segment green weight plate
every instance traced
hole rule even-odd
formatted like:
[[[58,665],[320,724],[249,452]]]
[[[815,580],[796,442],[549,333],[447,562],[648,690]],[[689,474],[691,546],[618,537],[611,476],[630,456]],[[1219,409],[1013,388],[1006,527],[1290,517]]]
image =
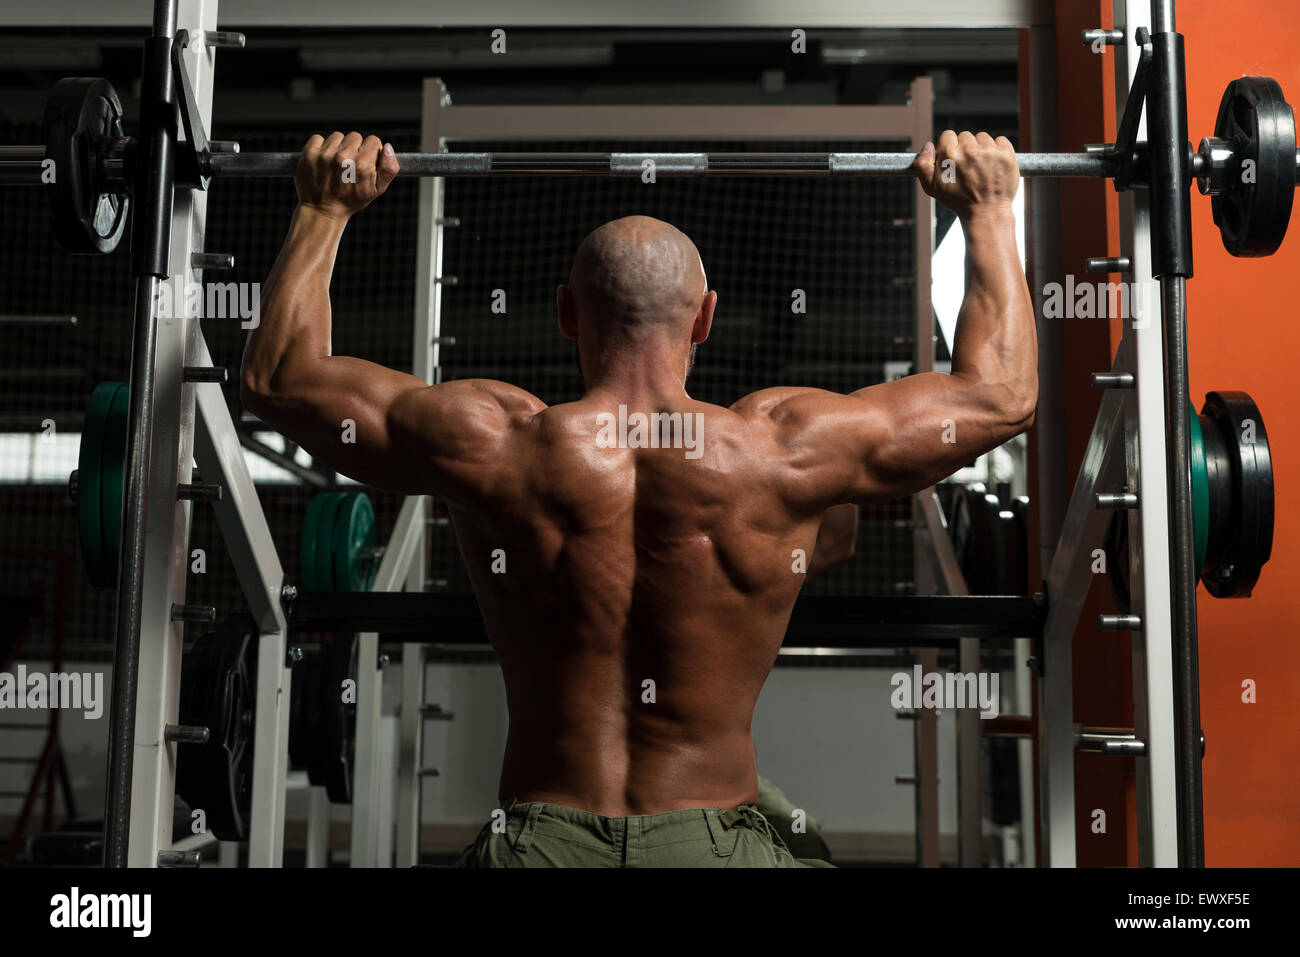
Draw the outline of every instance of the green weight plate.
[[[309,503],[303,520],[300,557],[300,580],[303,590],[311,592],[324,590],[318,586],[316,578],[316,552],[319,545],[319,527],[320,513],[325,500],[331,493],[315,495]]]
[[[339,510],[347,493],[332,492],[326,495],[317,522],[317,544],[314,555],[316,582],[317,588],[321,591],[339,591],[340,587],[334,576],[333,549],[334,540],[333,531]]]
[[[91,395],[84,421],[78,459],[77,503],[79,535],[87,577],[92,584],[101,587],[112,587],[114,583],[105,566],[105,552],[102,533],[101,506],[102,463],[105,427],[116,391],[126,388],[122,383],[110,382],[97,385]]]
[[[102,474],[100,490],[101,502],[100,508],[106,564],[113,584],[116,583],[120,549],[125,488],[126,454],[129,408],[129,389],[124,385],[114,395],[105,428],[102,458]]]
[[[369,552],[375,546],[374,511],[368,496],[363,493],[349,494],[340,504],[334,527],[333,547],[334,581],[338,591],[368,591],[372,585],[377,569]]]
[[[1209,482],[1206,463],[1202,423],[1189,400],[1191,475],[1192,481],[1194,548],[1197,578],[1201,575],[1205,565],[1210,523]]]

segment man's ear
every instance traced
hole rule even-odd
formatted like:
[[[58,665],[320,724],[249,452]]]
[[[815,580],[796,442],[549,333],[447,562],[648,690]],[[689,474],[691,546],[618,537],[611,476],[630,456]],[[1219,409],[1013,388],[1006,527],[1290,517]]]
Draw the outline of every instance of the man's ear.
[[[578,340],[578,328],[576,308],[572,288],[566,285],[562,284],[557,287],[556,299],[558,324],[561,332],[567,339]]]
[[[715,291],[709,290],[701,300],[701,305],[693,326],[691,343],[699,343],[705,341],[710,331],[717,300],[717,295]]]

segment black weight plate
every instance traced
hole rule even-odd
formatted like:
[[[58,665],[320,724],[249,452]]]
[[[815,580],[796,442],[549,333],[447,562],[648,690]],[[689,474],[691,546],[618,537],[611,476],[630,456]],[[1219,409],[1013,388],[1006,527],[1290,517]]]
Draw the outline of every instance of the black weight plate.
[[[965,569],[967,554],[970,548],[972,534],[969,512],[966,502],[965,488],[955,484],[949,484],[950,504],[948,510],[948,531],[952,543],[955,560],[960,568]]]
[[[978,484],[965,488],[965,510],[971,524],[961,565],[969,593],[975,595],[1004,594],[1005,562],[1002,521],[999,515],[1000,507],[996,496],[987,494],[983,485]]]
[[[356,676],[357,635],[340,636],[326,648],[323,660],[321,695],[320,771],[330,802],[344,804],[351,803],[354,760],[356,705],[342,702],[343,682]]]
[[[257,643],[251,620],[247,620],[247,627],[241,632],[228,633],[230,670],[224,688],[223,709],[230,716],[229,727],[231,732],[226,744],[230,773],[229,783],[230,807],[234,813],[231,830],[232,839],[245,840],[248,834],[251,809],[256,699]]]
[[[221,640],[219,635],[209,633],[199,638],[183,657],[178,719],[180,724],[208,727],[210,740],[205,745],[187,744],[177,746],[176,792],[193,809],[201,809],[206,817],[208,831],[215,833],[214,826],[224,831],[232,815],[223,805],[229,801],[219,783],[221,758],[214,743],[223,733],[219,725],[215,726],[212,708],[214,677],[221,666]]]
[[[292,671],[289,722],[288,756],[290,768],[294,770],[304,770],[308,764],[304,743],[308,725],[314,718],[314,714],[308,705],[305,690],[308,672],[307,661],[305,659],[294,665]]]
[[[324,666],[320,657],[312,656],[305,659],[295,667],[295,684],[301,679],[302,686],[302,711],[301,742],[298,749],[301,762],[307,769],[309,781],[313,786],[324,786],[323,763],[319,757],[321,744],[321,677]]]
[[[1216,120],[1215,136],[1232,144],[1234,159],[1228,178],[1228,190],[1212,197],[1213,216],[1226,249],[1234,256],[1253,257],[1272,255],[1282,243],[1289,223],[1295,189],[1296,139],[1293,111],[1284,98],[1280,85],[1268,76],[1245,76],[1231,82],[1223,95]],[[1254,162],[1254,182],[1243,182],[1242,164],[1246,159]]]
[[[182,686],[179,712],[181,724],[205,726],[209,731],[208,743],[178,745],[177,792],[190,807],[204,810],[208,832],[221,840],[237,841],[247,839],[251,807],[253,740],[256,685],[256,635],[251,619],[241,614],[224,621],[217,633],[202,636],[185,656],[182,665]]]
[[[1006,538],[1007,525],[1003,517],[998,495],[985,494],[983,505],[988,514],[987,520],[990,536],[987,550],[989,579],[986,584],[988,590],[986,594],[1006,595],[1010,593],[1007,564],[1008,554],[1008,546]]]
[[[1203,580],[1208,592],[1219,598],[1249,598],[1262,569],[1271,556],[1275,507],[1270,445],[1260,411],[1248,394],[1239,391],[1208,392],[1201,414],[1212,429],[1206,429],[1206,455],[1211,487],[1211,537]],[[1215,494],[1215,490],[1228,488],[1229,507],[1226,523],[1217,514],[1225,493]]]
[[[181,725],[207,726],[211,688],[210,675],[217,666],[218,635],[205,633],[182,655],[181,684],[178,708],[178,720]],[[195,790],[191,783],[197,781],[202,788],[206,788],[207,777],[205,764],[199,746],[186,745],[178,748],[177,790],[192,807],[201,807],[207,811],[207,790]],[[209,727],[210,740],[215,731]]]
[[[53,88],[47,101],[44,117],[47,159],[53,161],[54,180],[46,185],[50,199],[55,236],[66,251],[78,254],[105,254],[114,251],[124,234],[129,208],[128,196],[101,192],[98,185],[98,165],[101,146],[122,136],[122,105],[112,85],[102,78],[74,77],[61,79]]]

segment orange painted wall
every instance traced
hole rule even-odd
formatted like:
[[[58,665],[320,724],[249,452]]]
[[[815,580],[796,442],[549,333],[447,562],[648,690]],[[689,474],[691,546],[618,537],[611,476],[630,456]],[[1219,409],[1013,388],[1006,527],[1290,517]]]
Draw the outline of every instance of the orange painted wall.
[[[1202,588],[1198,602],[1202,720],[1207,746],[1203,770],[1207,866],[1300,866],[1300,511],[1300,413],[1296,295],[1300,285],[1300,216],[1293,217],[1288,237],[1275,257],[1257,260],[1234,259],[1222,248],[1206,197],[1193,195],[1195,277],[1189,284],[1189,343],[1191,395],[1198,411],[1206,392],[1221,388],[1248,391],[1260,407],[1273,455],[1277,505],[1273,554],[1250,600],[1214,600]],[[1230,5],[1201,0],[1178,3],[1178,28],[1186,37],[1190,134],[1196,140],[1211,133],[1220,98],[1227,83],[1241,74],[1265,74],[1278,79],[1293,106],[1300,105],[1300,7],[1290,0],[1236,0]],[[1257,704],[1242,704],[1242,682],[1249,679],[1257,684]]]
[[[1300,379],[1293,351],[1300,343],[1293,306],[1300,283],[1300,215],[1294,217],[1291,234],[1276,256],[1260,260],[1234,259],[1222,247],[1207,198],[1193,192],[1195,275],[1188,288],[1191,395],[1198,411],[1208,390],[1247,390],[1260,406],[1273,454],[1277,507],[1272,558],[1250,600],[1218,601],[1201,589],[1198,601],[1202,720],[1208,748],[1203,766],[1206,863],[1211,866],[1300,866],[1300,512],[1300,454],[1300,416],[1291,412]],[[1190,135],[1195,143],[1212,132],[1219,101],[1226,83],[1243,74],[1273,75],[1295,105],[1300,105],[1300,7],[1289,0],[1236,0],[1231,6],[1207,0],[1180,0],[1177,27],[1186,37]],[[1074,151],[1083,143],[1116,138],[1113,65],[1108,54],[1102,68],[1077,42],[1080,27],[1112,25],[1110,0],[1056,0],[1059,148]],[[1127,822],[1106,836],[1092,834],[1078,821],[1079,863],[1084,867],[1138,862],[1132,762],[1081,756],[1076,762],[1079,808],[1127,806]],[[1126,671],[1127,643],[1098,644],[1096,632],[1082,623],[1075,637],[1075,720],[1101,725],[1122,710],[1121,724],[1131,723],[1132,701]],[[1091,183],[1064,181],[1061,193],[1062,270],[1082,275],[1082,262],[1107,236],[1110,256],[1119,254],[1118,199],[1112,189],[1098,202]],[[1086,386],[1086,373],[1110,365],[1097,354],[1096,325],[1067,326],[1064,369],[1069,476],[1072,484],[1099,399]],[[1097,611],[1112,609],[1104,589],[1094,585],[1080,622],[1092,622]],[[1109,321],[1109,356],[1118,348],[1122,319]],[[1242,703],[1242,682],[1256,682],[1257,702]]]

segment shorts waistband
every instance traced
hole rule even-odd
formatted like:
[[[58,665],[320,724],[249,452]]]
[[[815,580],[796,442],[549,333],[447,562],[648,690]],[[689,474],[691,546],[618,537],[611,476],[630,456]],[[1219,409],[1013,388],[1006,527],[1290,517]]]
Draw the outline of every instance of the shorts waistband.
[[[755,805],[742,805],[731,808],[693,808],[639,815],[610,816],[547,802],[522,802],[511,798],[501,805],[507,819],[519,823],[518,827],[510,829],[517,835],[514,847],[517,852],[525,853],[537,834],[561,827],[570,838],[579,837],[606,846],[623,848],[627,865],[634,865],[640,849],[694,840],[711,842],[720,855],[735,842],[724,837],[732,828],[745,827],[762,833],[775,843],[785,846]]]

